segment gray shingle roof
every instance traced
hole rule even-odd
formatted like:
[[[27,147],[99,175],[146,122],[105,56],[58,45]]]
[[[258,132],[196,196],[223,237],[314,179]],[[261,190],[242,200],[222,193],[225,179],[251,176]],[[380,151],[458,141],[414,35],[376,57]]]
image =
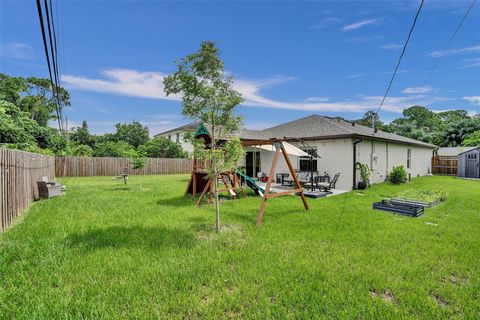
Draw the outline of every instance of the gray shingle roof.
[[[476,148],[474,147],[443,147],[441,148],[440,148],[436,151],[438,156],[451,157],[455,157],[459,154]]]
[[[244,129],[240,130],[240,138],[246,140],[265,140],[273,138],[281,139],[285,137],[315,140],[331,138],[354,137],[372,138],[390,141],[400,142],[422,146],[436,149],[435,145],[430,144],[398,135],[378,130],[375,134],[371,128],[357,124],[353,125],[351,122],[334,118],[317,115],[312,115],[262,130],[254,130]],[[199,125],[198,121],[158,134],[159,135],[178,130],[195,130]]]
[[[359,137],[372,138],[384,140],[400,142],[433,148],[437,147],[434,145],[379,130],[375,133],[368,127],[343,120],[317,115],[313,115],[292,121],[263,130],[269,134],[271,138],[278,138],[289,137],[314,140],[319,139],[347,137]]]

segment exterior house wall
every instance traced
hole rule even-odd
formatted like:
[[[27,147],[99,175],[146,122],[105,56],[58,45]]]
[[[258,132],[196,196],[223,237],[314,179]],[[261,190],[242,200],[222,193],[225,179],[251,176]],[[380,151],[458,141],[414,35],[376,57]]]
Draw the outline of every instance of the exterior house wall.
[[[371,170],[370,183],[379,183],[386,180],[390,171],[397,166],[403,165],[407,171],[413,177],[423,176],[431,173],[431,160],[433,153],[433,148],[423,147],[399,143],[371,140],[365,140],[357,145],[357,161],[368,165]],[[410,149],[410,168],[407,168],[407,159],[408,149]],[[357,169],[357,182],[361,177]]]
[[[186,131],[182,130],[175,130],[177,131],[172,131],[165,134],[161,134],[156,136],[161,136],[168,139],[170,137],[170,141],[176,142],[176,139],[178,133],[179,135],[179,143],[184,151],[191,153],[193,153],[193,146],[190,142],[186,142],[184,139]]]
[[[337,173],[341,173],[335,188],[346,190],[351,190],[353,183],[353,141],[349,137],[344,139],[331,139],[325,140],[305,141],[310,145],[317,148],[317,153],[320,157],[317,161],[317,169],[320,174],[328,173],[331,178]],[[296,146],[300,148],[302,147],[300,143],[296,143]]]

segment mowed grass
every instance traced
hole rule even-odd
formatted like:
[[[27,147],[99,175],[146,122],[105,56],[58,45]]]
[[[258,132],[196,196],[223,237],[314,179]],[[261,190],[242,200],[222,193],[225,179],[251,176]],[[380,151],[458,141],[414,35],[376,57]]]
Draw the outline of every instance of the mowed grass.
[[[417,318],[427,319],[450,318],[478,319],[480,315],[480,182],[462,180],[450,177],[428,177],[414,179],[411,183],[400,186],[385,184],[374,186],[363,193],[353,192],[318,200],[309,200],[311,210],[304,211],[299,197],[289,196],[268,200],[262,227],[256,227],[255,222],[261,198],[255,196],[221,203],[222,234],[213,233],[214,211],[212,206],[196,208],[192,200],[183,196],[188,175],[148,176],[143,178],[132,176],[126,186],[107,177],[61,179],[68,189],[67,196],[36,202],[18,222],[0,237],[0,319],[157,318],[175,319],[268,318],[375,318],[386,319]],[[448,196],[447,201],[425,212],[421,218],[409,218],[371,209],[372,202],[410,188],[443,190]]]

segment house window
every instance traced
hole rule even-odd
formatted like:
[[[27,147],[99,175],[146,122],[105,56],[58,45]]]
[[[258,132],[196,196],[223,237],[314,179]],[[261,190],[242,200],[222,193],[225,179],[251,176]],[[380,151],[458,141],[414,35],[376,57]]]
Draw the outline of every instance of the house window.
[[[180,143],[180,133],[176,133],[176,143]]]
[[[303,156],[299,158],[299,167],[300,171],[306,171],[311,172],[313,168],[313,172],[317,172],[317,158],[314,157],[312,162],[309,156]],[[316,148],[313,149],[302,149],[302,150],[310,155],[313,150],[315,155],[316,153]]]
[[[171,140],[171,135],[168,135],[168,140]]]
[[[411,167],[411,150],[409,147],[407,150],[407,169],[410,169]]]

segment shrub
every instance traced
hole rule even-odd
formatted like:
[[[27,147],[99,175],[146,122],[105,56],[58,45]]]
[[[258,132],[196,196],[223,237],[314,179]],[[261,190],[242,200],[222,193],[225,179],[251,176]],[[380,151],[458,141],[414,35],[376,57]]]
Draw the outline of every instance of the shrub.
[[[370,174],[371,172],[367,164],[363,164],[359,162],[356,163],[357,167],[360,170],[360,174],[363,182],[364,182],[366,187],[368,187],[370,184]]]
[[[396,184],[405,183],[407,180],[407,171],[406,171],[404,166],[402,165],[398,166],[393,168],[389,175],[389,179],[392,183]]]

